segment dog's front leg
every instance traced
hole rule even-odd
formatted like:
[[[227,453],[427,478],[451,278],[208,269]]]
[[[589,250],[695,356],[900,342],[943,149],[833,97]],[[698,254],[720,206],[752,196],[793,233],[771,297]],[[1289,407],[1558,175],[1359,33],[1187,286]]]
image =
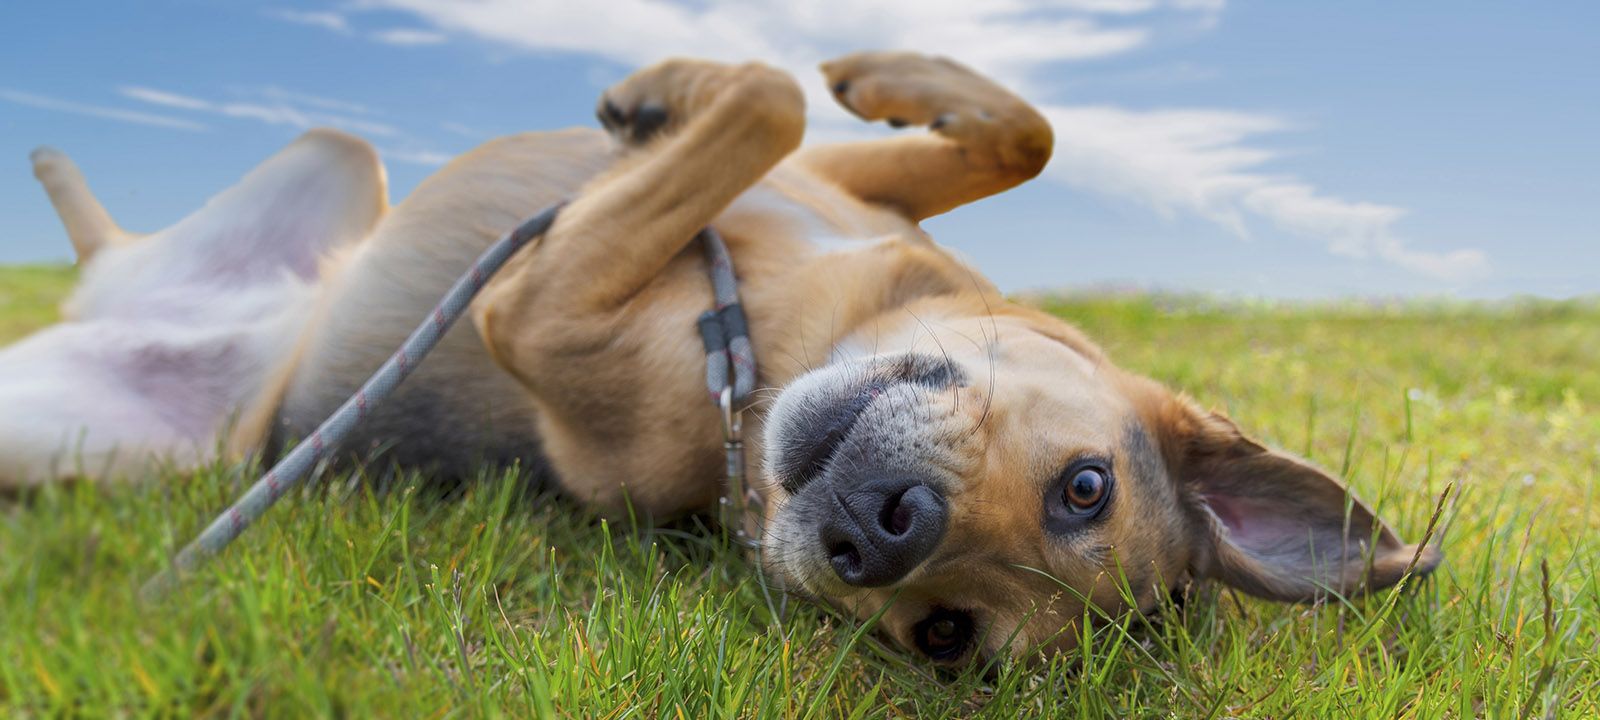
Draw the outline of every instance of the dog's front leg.
[[[695,317],[710,306],[710,285],[702,270],[675,277],[667,268],[684,256],[697,233],[797,147],[803,134],[804,108],[800,88],[783,72],[755,64],[733,66],[691,61],[672,61],[639,72],[607,92],[600,102],[601,120],[633,150],[609,173],[589,185],[564,209],[543,242],[520,253],[493,279],[473,307],[473,318],[495,362],[528,389],[538,410],[538,429],[544,453],[569,493],[597,509],[619,516],[632,511],[662,517],[703,507],[715,495],[714,470],[720,463],[719,415],[705,397],[703,347],[693,331]]]
[[[517,341],[530,333],[506,330],[525,327],[530,316],[606,314],[624,305],[729,204],[799,145],[804,127],[803,95],[788,74],[757,63],[736,66],[674,59],[637,72],[603,94],[599,112],[603,122],[625,143],[637,147],[618,167],[589,186],[566,208],[539,247],[512,260],[476,305],[476,319],[502,365],[516,367]]]

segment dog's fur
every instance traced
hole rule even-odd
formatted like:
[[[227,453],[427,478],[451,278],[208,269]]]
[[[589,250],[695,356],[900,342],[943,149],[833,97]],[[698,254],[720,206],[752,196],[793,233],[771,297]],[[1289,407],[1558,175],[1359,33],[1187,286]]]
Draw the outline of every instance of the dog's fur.
[[[1148,611],[1170,590],[1211,578],[1263,597],[1294,601],[1385,586],[1438,563],[1436,550],[1406,545],[1334,478],[1303,461],[1252,442],[1222,416],[1201,410],[1152,381],[1117,369],[1093,343],[1059,319],[1007,301],[982,277],[931,242],[917,221],[1018,185],[1040,172],[1051,154],[1051,128],[1015,95],[951,61],[903,53],[859,53],[823,65],[838,101],[865,120],[931,127],[930,134],[802,149],[804,100],[792,78],[770,67],[672,60],[638,72],[604,94],[598,112],[613,137],[582,130],[503,137],[457,159],[386,214],[381,166],[364,142],[331,131],[310,132],[197,214],[155,237],[136,239],[116,228],[63,155],[45,152],[34,163],[85,266],[67,321],[0,353],[0,482],[17,485],[70,475],[129,476],[153,456],[195,463],[231,418],[233,452],[255,452],[307,433],[374,370],[480,251],[532,210],[574,197],[541,244],[514,257],[409,383],[363,427],[351,449],[459,475],[482,463],[540,459],[566,493],[603,515],[641,514],[657,520],[710,508],[721,491],[721,421],[701,382],[704,358],[693,320],[713,303],[703,258],[691,239],[706,224],[720,229],[734,254],[766,394],[747,414],[750,465],[762,468],[766,562],[790,586],[865,617],[889,604],[881,626],[904,646],[928,651],[928,617],[960,615],[973,631],[933,656],[941,662],[1072,647],[1086,604]],[[937,544],[890,583],[846,583],[818,529],[881,477],[906,478],[939,508]],[[1063,482],[1087,463],[1111,481],[1094,516],[1062,516]]]

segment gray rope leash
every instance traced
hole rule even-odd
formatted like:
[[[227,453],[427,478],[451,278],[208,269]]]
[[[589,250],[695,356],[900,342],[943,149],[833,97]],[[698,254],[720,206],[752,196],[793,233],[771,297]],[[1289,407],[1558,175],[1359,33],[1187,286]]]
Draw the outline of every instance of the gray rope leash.
[[[545,233],[557,217],[561,203],[539,213],[490,246],[463,277],[456,282],[429,315],[361,389],[255,483],[234,505],[215,519],[199,536],[177,554],[170,566],[145,584],[140,593],[147,600],[160,598],[176,586],[180,579],[222,550],[300,481],[409,375],[463,313],[488,279],[518,250]]]
[[[707,354],[706,383],[713,402],[718,404],[725,389],[731,388],[733,404],[742,405],[756,387],[756,367],[753,349],[748,334],[748,324],[740,303],[737,283],[730,253],[720,235],[708,226],[700,235],[713,286],[715,301],[714,309],[703,314],[698,321]]]
[[[757,370],[753,348],[748,335],[748,324],[739,300],[737,282],[731,257],[725,243],[715,231],[708,227],[700,233],[715,297],[714,309],[703,314],[698,324],[707,355],[706,384],[711,399],[721,410],[725,457],[725,492],[718,505],[722,527],[735,529],[735,539],[744,545],[753,545],[759,536],[759,529],[746,523],[759,520],[759,515],[750,514],[750,508],[760,506],[761,498],[746,483],[742,434],[742,411],[757,382]]]

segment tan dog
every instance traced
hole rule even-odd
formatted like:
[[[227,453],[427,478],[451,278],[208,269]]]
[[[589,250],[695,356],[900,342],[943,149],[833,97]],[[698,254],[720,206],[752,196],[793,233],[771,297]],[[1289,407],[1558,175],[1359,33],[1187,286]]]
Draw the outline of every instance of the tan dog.
[[[916,222],[1017,185],[1039,173],[1050,156],[1052,134],[1044,119],[1017,97],[954,62],[910,54],[868,52],[823,65],[838,101],[864,119],[930,127],[926,135],[802,149],[803,97],[791,77],[768,67],[674,60],[640,71],[603,95],[599,114],[617,142],[581,130],[498,139],[459,159],[422,186],[326,272],[313,321],[244,407],[233,441],[240,450],[306,433],[376,367],[480,250],[536,208],[574,196],[542,244],[515,257],[474,304],[473,324],[456,329],[397,398],[366,426],[357,447],[383,446],[399,461],[460,473],[481,462],[542,457],[564,491],[603,514],[641,513],[656,520],[709,508],[721,492],[721,421],[700,383],[704,359],[694,320],[713,303],[703,260],[691,238],[705,225],[718,227],[731,247],[769,401],[755,405],[749,462],[763,473],[765,561],[791,586],[866,618],[885,608],[882,627],[901,644],[941,663],[1072,647],[1087,601],[1108,611],[1152,609],[1165,594],[1194,580],[1215,579],[1259,596],[1292,601],[1392,585],[1408,570],[1434,568],[1437,552],[1406,545],[1336,480],[1303,460],[1261,447],[1220,416],[1202,411],[1155,383],[1115,368],[1098,348],[1060,319],[1005,301],[987,281],[929,241]]]

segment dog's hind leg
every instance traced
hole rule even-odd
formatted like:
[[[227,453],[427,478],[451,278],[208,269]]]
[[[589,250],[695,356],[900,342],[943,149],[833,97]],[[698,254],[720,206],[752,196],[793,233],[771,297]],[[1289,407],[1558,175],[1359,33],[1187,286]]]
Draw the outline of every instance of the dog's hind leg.
[[[80,263],[86,261],[105,245],[119,242],[136,237],[119,227],[91,191],[76,164],[64,153],[51,147],[39,147],[30,154],[35,177],[40,182],[62,221]]]
[[[928,127],[932,134],[817,146],[796,155],[796,161],[824,176],[866,201],[892,207],[916,221],[1009,189],[1039,174],[1050,158],[1054,138],[1047,120],[1024,101],[992,81],[948,59],[903,52],[856,53],[822,64],[823,73],[838,102],[867,121],[883,120],[896,127],[911,125]]]

